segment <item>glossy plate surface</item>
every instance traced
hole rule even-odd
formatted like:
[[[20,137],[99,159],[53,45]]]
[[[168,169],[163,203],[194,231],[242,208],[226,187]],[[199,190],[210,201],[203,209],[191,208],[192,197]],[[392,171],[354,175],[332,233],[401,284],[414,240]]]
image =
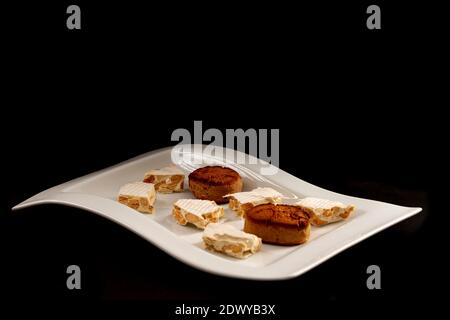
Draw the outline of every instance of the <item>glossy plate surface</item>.
[[[237,157],[231,161],[227,160],[225,149],[217,154],[205,156],[201,146],[195,145],[156,150],[106,169],[79,178],[47,190],[36,195],[14,207],[15,210],[39,204],[54,203],[82,208],[114,221],[139,235],[175,258],[189,265],[207,272],[225,276],[247,279],[270,280],[286,279],[298,276],[353,245],[376,233],[421,211],[421,208],[404,207],[376,201],[347,196],[328,191],[308,183],[279,169],[275,175],[261,175],[261,168],[274,169],[269,164],[253,157],[239,153],[234,153],[247,159],[247,164],[238,164]],[[310,240],[304,245],[287,247],[263,244],[261,251],[244,260],[237,259],[203,249],[200,229],[178,225],[171,215],[172,204],[179,198],[194,198],[188,189],[187,174],[197,168],[208,164],[218,164],[231,167],[240,173],[244,181],[244,192],[259,186],[270,186],[293,200],[309,196],[335,200],[348,204],[353,204],[358,208],[348,220],[320,227],[312,227]],[[172,194],[158,194],[154,214],[148,215],[142,214],[115,201],[119,188],[126,183],[142,180],[144,173],[150,169],[165,167],[172,163],[175,154],[179,168],[186,172],[185,192]],[[225,205],[225,215],[221,222],[231,224],[242,230],[243,221]]]

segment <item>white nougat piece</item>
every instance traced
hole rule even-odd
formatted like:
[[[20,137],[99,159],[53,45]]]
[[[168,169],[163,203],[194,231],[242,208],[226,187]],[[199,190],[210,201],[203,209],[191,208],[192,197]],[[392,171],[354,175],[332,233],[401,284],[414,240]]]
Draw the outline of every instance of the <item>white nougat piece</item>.
[[[208,224],[203,233],[203,240],[207,249],[208,249],[223,253],[233,257],[242,259],[246,258],[260,250],[263,241],[255,235],[241,231],[230,225],[213,223]]]
[[[345,219],[355,210],[355,206],[351,205],[346,205],[340,202],[317,198],[307,197],[293,204],[300,207],[311,216],[311,223],[314,225],[322,225],[339,221]]]
[[[185,225],[188,223],[194,224],[197,228],[204,229],[209,223],[214,222],[218,222],[220,218],[224,216],[224,208],[220,207],[213,201],[208,200],[188,199],[180,199],[174,203],[172,214],[176,221],[181,225]]]
[[[158,192],[163,193],[182,192],[183,190],[185,176],[183,172],[174,165],[172,165],[167,167],[159,169],[154,169],[149,171],[145,173],[143,181],[146,182],[155,184],[155,190]]]
[[[229,206],[232,210],[236,211],[239,216],[243,216],[245,213],[247,211],[253,207],[261,204],[270,203],[279,203],[282,199],[286,198],[284,195],[273,189],[269,187],[260,187],[247,192],[242,192],[231,194],[224,196],[230,198],[229,202]]]
[[[121,203],[130,207],[140,212],[145,213],[153,213],[154,209],[153,207],[156,197],[154,185],[150,183],[139,182],[135,182],[124,185],[120,188],[117,200]]]

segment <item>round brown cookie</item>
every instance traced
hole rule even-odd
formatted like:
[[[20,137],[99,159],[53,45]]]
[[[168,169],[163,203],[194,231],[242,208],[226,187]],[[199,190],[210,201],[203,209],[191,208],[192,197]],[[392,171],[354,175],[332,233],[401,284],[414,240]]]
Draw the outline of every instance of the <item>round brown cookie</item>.
[[[193,171],[189,176],[189,187],[196,198],[204,200],[212,200],[218,203],[226,203],[230,200],[227,198],[223,198],[225,195],[242,191],[243,183],[242,179],[237,172],[227,167],[217,166],[206,166]]]
[[[262,238],[263,242],[280,245],[297,245],[305,242],[309,239],[310,229],[309,215],[298,207],[289,205],[263,204],[254,207],[247,211],[245,218],[244,231],[255,235]]]

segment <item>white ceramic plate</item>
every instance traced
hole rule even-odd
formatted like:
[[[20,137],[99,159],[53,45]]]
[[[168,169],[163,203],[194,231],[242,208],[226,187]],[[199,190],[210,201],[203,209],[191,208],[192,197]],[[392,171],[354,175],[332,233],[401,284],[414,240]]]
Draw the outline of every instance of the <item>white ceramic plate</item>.
[[[261,251],[244,260],[236,259],[221,254],[208,251],[203,248],[200,229],[178,225],[171,215],[172,203],[181,198],[194,198],[188,189],[183,193],[167,194],[158,194],[154,214],[148,215],[142,214],[115,201],[120,186],[129,182],[140,181],[147,170],[154,168],[160,168],[172,163],[171,153],[173,148],[165,148],[148,153],[114,166],[65,183],[42,192],[14,207],[14,210],[40,204],[56,203],[85,209],[107,218],[123,226],[141,236],[177,259],[189,265],[205,271],[225,276],[248,279],[270,280],[285,279],[298,276],[362,240],[392,225],[420,212],[422,208],[412,208],[347,196],[328,191],[308,183],[281,170],[271,176],[261,176],[260,171],[261,167],[270,167],[268,163],[247,155],[248,159],[257,160],[258,164],[238,164],[225,161],[225,157],[217,156],[203,157],[204,162],[200,164],[192,160],[205,155],[198,149],[192,148],[190,159],[185,159],[178,164],[187,173],[207,164],[222,164],[233,168],[240,173],[244,181],[244,190],[250,190],[259,186],[269,186],[292,198],[302,198],[308,196],[323,198],[356,205],[357,209],[348,220],[320,227],[312,227],[310,240],[303,245],[287,247],[263,244]],[[239,218],[225,205],[225,216],[222,223],[228,223],[242,229],[244,221]],[[174,152],[187,152],[185,148]]]

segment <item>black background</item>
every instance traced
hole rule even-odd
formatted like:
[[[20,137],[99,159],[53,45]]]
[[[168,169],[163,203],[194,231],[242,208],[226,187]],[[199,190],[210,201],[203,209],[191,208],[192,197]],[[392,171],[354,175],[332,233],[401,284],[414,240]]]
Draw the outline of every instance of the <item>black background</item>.
[[[82,30],[67,30],[65,8],[72,2],[20,3],[5,11],[5,80],[2,125],[6,183],[6,198],[2,214],[2,255],[3,295],[8,305],[37,302],[39,306],[48,309],[60,304],[78,312],[85,306],[115,310],[120,299],[120,309],[145,310],[145,318],[171,317],[177,304],[208,305],[222,303],[276,303],[279,316],[285,318],[299,309],[322,313],[330,308],[363,306],[367,312],[382,312],[388,306],[401,313],[435,308],[440,302],[434,287],[444,286],[446,264],[439,246],[445,241],[437,230],[441,224],[437,183],[445,179],[438,166],[445,162],[437,146],[445,136],[445,119],[438,110],[445,104],[438,98],[446,81],[434,81],[445,74],[442,59],[445,54],[439,7],[430,4],[405,2],[388,3],[377,1],[382,10],[382,29],[370,31],[365,26],[367,2],[350,4],[342,2],[289,5],[269,3],[168,3],[164,5],[146,5],[129,2],[99,2],[75,1],[82,9]],[[154,149],[171,145],[170,136],[175,128],[193,129],[193,120],[203,120],[203,128],[280,128],[280,168],[309,182],[337,192],[410,206],[421,206],[423,212],[362,242],[296,279],[277,282],[260,282],[229,279],[206,274],[186,266],[165,254],[137,236],[106,220],[81,210],[48,205],[11,213],[11,207],[42,190]],[[66,266],[77,263],[82,269],[82,290],[76,292],[65,289]],[[382,272],[382,290],[371,291],[366,288],[366,267],[372,264],[380,265]]]

